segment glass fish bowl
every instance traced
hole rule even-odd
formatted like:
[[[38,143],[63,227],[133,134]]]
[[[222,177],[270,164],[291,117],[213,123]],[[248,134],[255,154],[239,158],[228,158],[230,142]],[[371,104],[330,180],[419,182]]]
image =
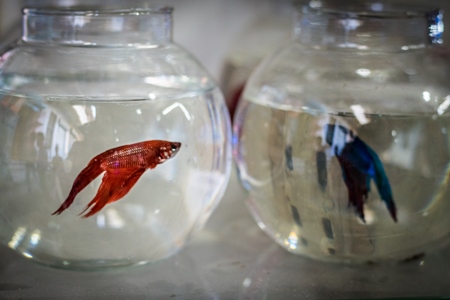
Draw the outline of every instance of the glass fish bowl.
[[[168,7],[152,7],[144,9],[117,9],[113,10],[28,8],[23,13],[23,37],[0,55],[0,241],[25,256],[39,262],[65,268],[91,269],[148,263],[165,258],[181,249],[193,231],[202,227],[222,197],[229,177],[231,158],[231,130],[229,117],[222,93],[209,75],[190,54],[172,41],[172,9]]]
[[[250,77],[239,104],[233,127],[233,152],[242,184],[248,192],[247,206],[260,227],[275,241],[290,252],[328,261],[358,263],[388,263],[408,261],[420,258],[447,242],[450,232],[450,142],[450,114],[449,55],[442,46],[443,20],[442,11],[419,8],[397,7],[370,1],[360,2],[312,1],[298,9],[292,42],[266,58]]]

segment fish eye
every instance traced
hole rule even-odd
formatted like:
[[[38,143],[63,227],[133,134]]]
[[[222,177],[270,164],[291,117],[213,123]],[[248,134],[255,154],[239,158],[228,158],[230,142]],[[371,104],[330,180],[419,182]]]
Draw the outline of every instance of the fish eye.
[[[172,145],[171,148],[172,152],[174,152],[178,150],[178,147],[176,145]]]

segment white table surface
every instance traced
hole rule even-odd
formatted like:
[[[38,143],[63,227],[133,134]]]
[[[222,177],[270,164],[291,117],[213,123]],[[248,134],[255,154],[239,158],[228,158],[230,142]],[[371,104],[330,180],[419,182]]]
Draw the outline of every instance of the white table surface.
[[[450,247],[434,253],[416,261],[388,266],[373,265],[355,266],[324,263],[297,256],[289,253],[273,242],[260,230],[249,214],[243,202],[244,195],[233,173],[229,188],[223,200],[203,231],[196,234],[186,248],[170,258],[151,265],[98,272],[69,271],[42,266],[22,257],[5,247],[0,247],[0,299],[367,299],[409,297],[419,298],[438,297],[450,295]]]

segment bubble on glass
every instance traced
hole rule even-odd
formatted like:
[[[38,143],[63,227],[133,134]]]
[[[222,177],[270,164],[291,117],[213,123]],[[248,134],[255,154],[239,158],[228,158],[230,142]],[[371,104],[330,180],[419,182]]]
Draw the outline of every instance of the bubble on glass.
[[[8,244],[9,247],[13,249],[16,249],[23,239],[27,231],[25,227],[19,227],[14,233],[9,243]]]
[[[372,73],[371,70],[365,68],[361,68],[356,70],[356,73],[362,77],[369,77],[371,74]]]
[[[30,239],[30,243],[34,246],[36,246],[39,242],[41,238],[41,231],[39,229],[35,229],[32,233]]]
[[[429,102],[431,99],[431,97],[430,92],[426,91],[424,91],[423,94],[423,98],[425,102]]]
[[[374,11],[379,12],[383,11],[384,7],[383,3],[372,3],[371,5],[371,9]]]
[[[250,286],[252,282],[251,278],[248,278],[248,277],[244,279],[243,284],[244,287],[248,287]]]
[[[444,114],[447,110],[450,105],[450,95],[448,96],[446,96],[445,101],[440,104],[437,110],[437,113],[440,115]]]
[[[291,249],[296,249],[298,244],[298,237],[296,233],[297,232],[291,231],[288,238],[288,247]]]
[[[361,125],[364,125],[370,123],[370,119],[366,117],[365,110],[361,105],[357,104],[359,105],[351,105],[350,107],[353,112],[355,116],[355,117]]]

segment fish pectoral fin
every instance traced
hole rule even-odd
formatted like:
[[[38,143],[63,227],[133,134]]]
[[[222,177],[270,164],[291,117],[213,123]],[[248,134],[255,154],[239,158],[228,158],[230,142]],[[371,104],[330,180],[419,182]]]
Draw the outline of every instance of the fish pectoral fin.
[[[91,210],[82,217],[86,218],[95,214],[108,204],[121,199],[127,194],[136,183],[140,177],[146,170],[142,168],[134,168],[132,169],[127,169],[118,171],[114,170],[107,171],[103,178],[100,186],[96,195],[89,203],[80,214],[81,215],[89,209]]]

